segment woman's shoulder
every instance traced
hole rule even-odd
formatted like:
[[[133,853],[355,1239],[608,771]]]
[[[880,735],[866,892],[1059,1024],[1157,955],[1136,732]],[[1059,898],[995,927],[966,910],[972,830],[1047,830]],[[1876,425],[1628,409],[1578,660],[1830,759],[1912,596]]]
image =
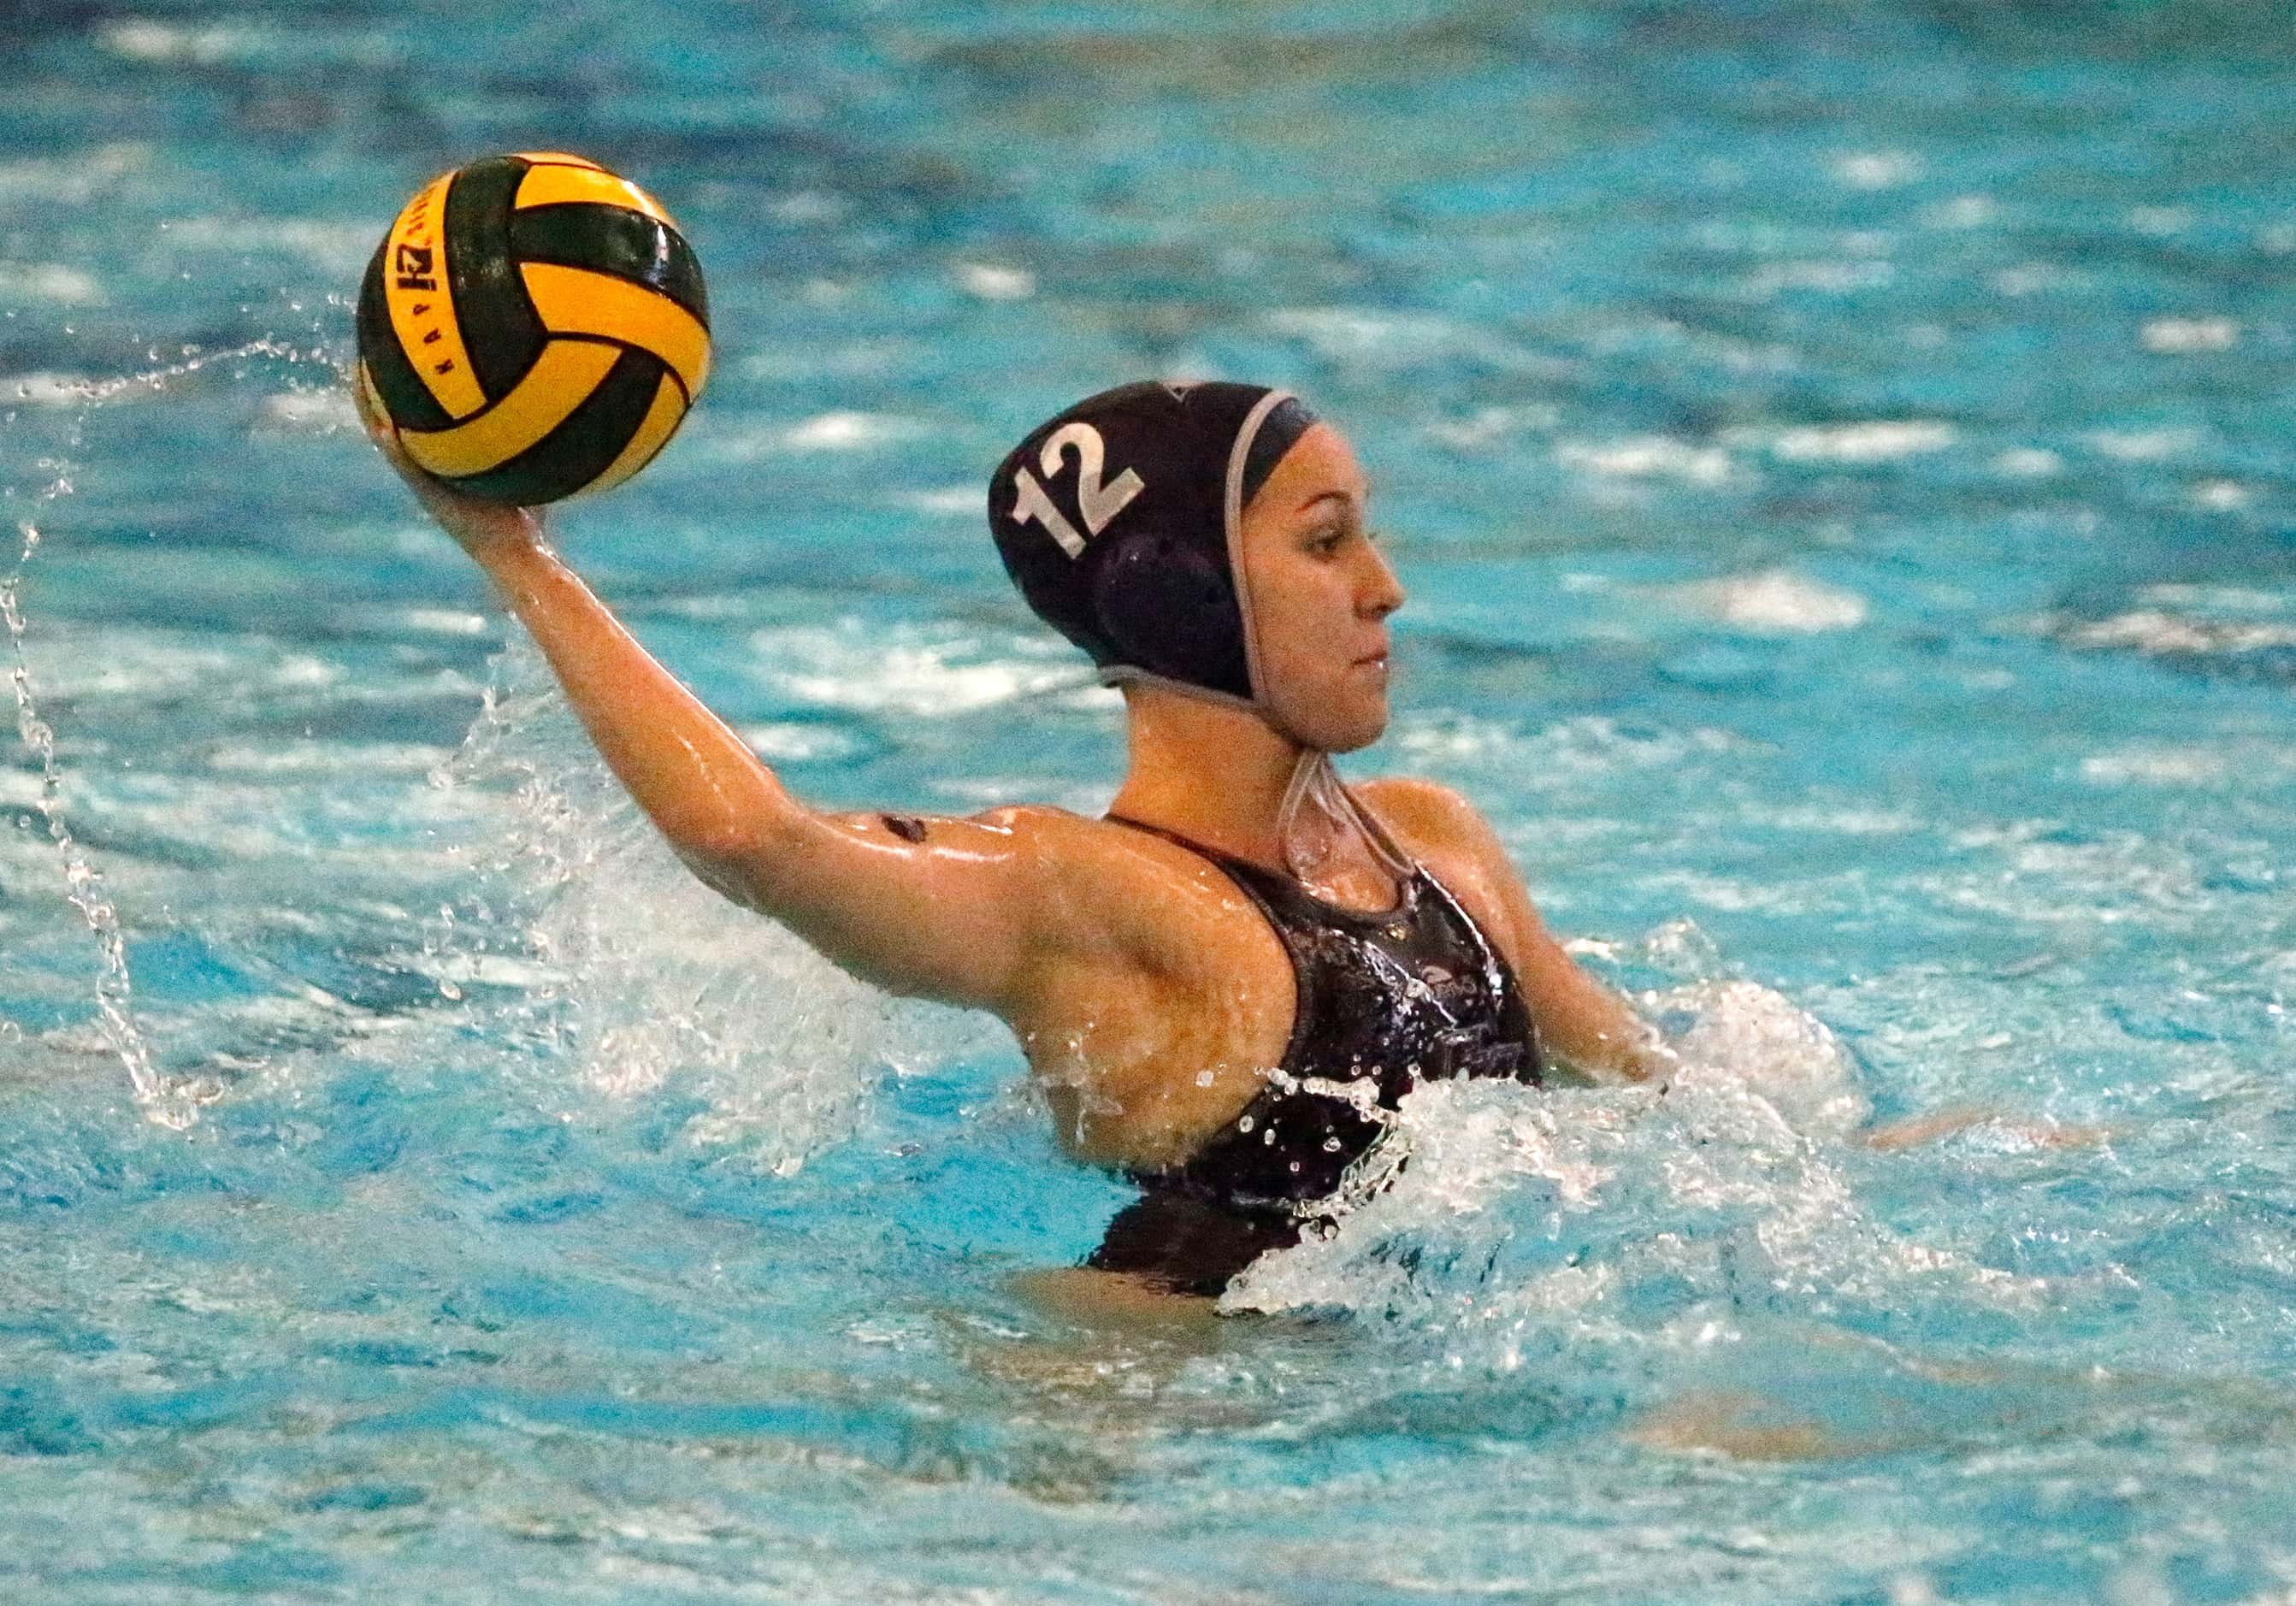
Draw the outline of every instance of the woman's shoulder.
[[[1501,937],[1502,946],[1513,955],[1518,926],[1533,918],[1528,893],[1504,841],[1472,802],[1452,788],[1420,777],[1384,776],[1354,785],[1355,793],[1412,856],[1467,906],[1479,923]]]
[[[1174,969],[1176,955],[1201,953],[1205,922],[1259,924],[1248,898],[1211,858],[1162,834],[1116,821],[1046,804],[1001,807],[972,815],[971,822],[1006,834],[1036,868],[1042,905],[1092,930],[1063,932],[1064,942],[1079,952],[1091,952],[1111,943],[1136,959],[1150,958],[1158,971]]]
[[[1352,784],[1357,797],[1374,809],[1390,832],[1411,840],[1409,843],[1472,854],[1498,848],[1495,832],[1475,806],[1459,791],[1434,781],[1408,775],[1383,775]]]

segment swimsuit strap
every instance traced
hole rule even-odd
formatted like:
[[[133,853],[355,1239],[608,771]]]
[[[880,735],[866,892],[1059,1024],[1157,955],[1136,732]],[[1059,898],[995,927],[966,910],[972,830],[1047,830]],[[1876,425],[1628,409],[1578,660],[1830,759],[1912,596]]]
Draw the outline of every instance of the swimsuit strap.
[[[1111,810],[1102,816],[1106,822],[1118,823],[1162,838],[1199,856],[1218,861],[1228,856],[1176,831]]]
[[[1215,848],[1168,828],[1111,811],[1102,816],[1105,820],[1158,836],[1216,864],[1243,888],[1280,930],[1285,923],[1274,906],[1276,893],[1308,901],[1317,914],[1330,913],[1357,922],[1382,923],[1407,918],[1416,905],[1418,883],[1433,879],[1413,859],[1398,852],[1398,861],[1408,868],[1398,881],[1398,902],[1383,911],[1360,911],[1319,897],[1292,876]]]
[[[1524,1027],[1529,1028],[1527,1002],[1522,998],[1519,980],[1479,924],[1450,890],[1431,873],[1425,879],[1450,916],[1452,924],[1465,934],[1472,946],[1495,1006],[1504,1016],[1513,1011],[1522,1012]]]

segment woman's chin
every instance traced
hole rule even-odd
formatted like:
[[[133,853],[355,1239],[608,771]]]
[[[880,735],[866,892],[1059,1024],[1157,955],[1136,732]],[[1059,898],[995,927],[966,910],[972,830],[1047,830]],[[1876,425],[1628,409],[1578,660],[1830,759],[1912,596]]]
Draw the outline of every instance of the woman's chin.
[[[1389,722],[1389,711],[1383,697],[1373,707],[1343,709],[1325,707],[1316,719],[1294,723],[1292,727],[1297,738],[1310,746],[1332,753],[1349,753],[1374,744],[1383,735]]]

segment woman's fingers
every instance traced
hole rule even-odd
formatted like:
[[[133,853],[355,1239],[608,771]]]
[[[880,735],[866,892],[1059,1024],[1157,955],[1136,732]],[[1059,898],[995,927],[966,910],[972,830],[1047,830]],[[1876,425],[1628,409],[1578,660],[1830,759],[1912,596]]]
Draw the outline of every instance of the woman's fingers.
[[[348,380],[348,386],[357,413],[364,427],[379,446],[395,445],[396,431],[373,387],[364,362],[354,366]]]
[[[474,557],[484,559],[487,550],[504,541],[539,540],[544,526],[538,512],[482,500],[459,492],[414,464],[398,438],[398,433],[361,364],[350,379],[354,403],[362,423],[379,451],[445,531]]]
[[[429,477],[412,463],[399,441],[397,426],[390,419],[362,363],[356,366],[348,381],[355,406],[364,429],[388,463],[421,494]]]

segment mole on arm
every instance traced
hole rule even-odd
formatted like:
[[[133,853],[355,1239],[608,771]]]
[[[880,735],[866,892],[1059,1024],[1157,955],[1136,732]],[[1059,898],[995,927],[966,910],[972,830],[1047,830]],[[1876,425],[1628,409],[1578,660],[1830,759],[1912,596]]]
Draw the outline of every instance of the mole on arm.
[[[884,814],[880,817],[887,830],[898,837],[913,843],[921,843],[926,840],[927,832],[923,822],[918,817]]]

